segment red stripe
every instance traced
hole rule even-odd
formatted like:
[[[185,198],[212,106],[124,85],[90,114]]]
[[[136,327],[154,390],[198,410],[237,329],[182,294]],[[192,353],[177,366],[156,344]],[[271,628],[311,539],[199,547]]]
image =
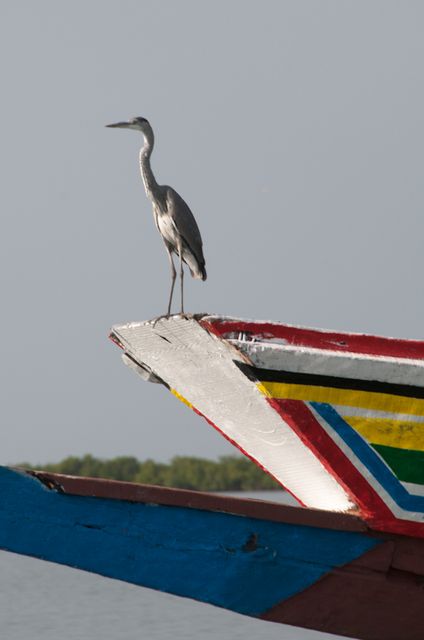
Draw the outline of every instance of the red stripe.
[[[326,469],[346,491],[354,503],[358,505],[362,517],[370,518],[374,514],[382,509],[387,518],[387,506],[377,494],[370,496],[370,486],[352,463],[343,453],[319,423],[308,408],[302,401],[279,399],[268,399],[268,401],[321,462]]]
[[[310,449],[328,471],[346,491],[353,501],[359,508],[361,517],[365,519],[370,527],[374,529],[415,536],[424,537],[424,525],[420,523],[397,519],[383,500],[344,453],[340,449],[319,423],[309,409],[302,401],[278,399],[268,399],[269,403]]]
[[[288,326],[283,324],[247,322],[219,319],[201,320],[200,324],[213,333],[222,337],[234,332],[250,333],[259,339],[277,339],[284,340],[290,345],[302,346],[340,352],[351,352],[372,355],[397,357],[409,359],[424,359],[424,341],[414,340],[403,340],[369,335],[332,332]]]

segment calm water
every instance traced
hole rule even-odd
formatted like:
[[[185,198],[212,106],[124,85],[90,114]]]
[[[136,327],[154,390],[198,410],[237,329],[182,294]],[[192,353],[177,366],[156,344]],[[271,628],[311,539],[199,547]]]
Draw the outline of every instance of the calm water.
[[[192,640],[196,639],[273,640],[336,640],[339,636],[298,629],[283,625],[255,620],[207,605],[127,584],[69,568],[9,553],[0,552],[0,638],[6,640],[145,640]],[[250,496],[290,503],[290,498],[281,492],[261,492]]]

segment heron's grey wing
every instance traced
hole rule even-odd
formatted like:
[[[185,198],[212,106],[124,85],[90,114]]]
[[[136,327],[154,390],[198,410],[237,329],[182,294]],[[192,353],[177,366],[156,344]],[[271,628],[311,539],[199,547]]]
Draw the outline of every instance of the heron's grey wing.
[[[189,207],[179,194],[171,187],[167,187],[166,200],[166,204],[168,213],[171,217],[178,231],[187,247],[194,255],[203,268],[205,262],[203,254],[203,244],[199,229],[195,219]]]

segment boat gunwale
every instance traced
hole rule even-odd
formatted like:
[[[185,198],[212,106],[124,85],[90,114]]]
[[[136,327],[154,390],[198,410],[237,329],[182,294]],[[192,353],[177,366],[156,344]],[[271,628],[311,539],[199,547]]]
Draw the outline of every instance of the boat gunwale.
[[[181,507],[220,512],[283,523],[321,528],[365,532],[370,531],[365,521],[353,513],[343,513],[286,505],[276,502],[252,498],[243,498],[216,493],[135,483],[108,479],[65,475],[38,470],[15,469],[37,479],[49,489],[63,494],[125,501],[139,503]]]

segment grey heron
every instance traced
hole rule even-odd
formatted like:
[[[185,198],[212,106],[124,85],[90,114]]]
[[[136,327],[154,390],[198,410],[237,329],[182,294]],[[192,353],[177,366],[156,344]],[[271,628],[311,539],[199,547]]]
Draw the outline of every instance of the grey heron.
[[[154,135],[153,130],[148,120],[143,117],[136,117],[128,121],[106,125],[107,127],[132,129],[141,132],[144,137],[144,143],[140,150],[139,157],[139,166],[147,197],[151,200],[155,224],[164,241],[170,264],[171,272],[171,289],[166,317],[170,315],[173,294],[176,276],[176,271],[173,259],[173,252],[178,256],[181,288],[181,313],[184,314],[183,284],[184,280],[183,263],[187,264],[193,277],[197,279],[206,280],[206,274],[202,240],[197,223],[189,207],[180,195],[170,186],[158,184],[151,169],[150,160],[154,144]]]

